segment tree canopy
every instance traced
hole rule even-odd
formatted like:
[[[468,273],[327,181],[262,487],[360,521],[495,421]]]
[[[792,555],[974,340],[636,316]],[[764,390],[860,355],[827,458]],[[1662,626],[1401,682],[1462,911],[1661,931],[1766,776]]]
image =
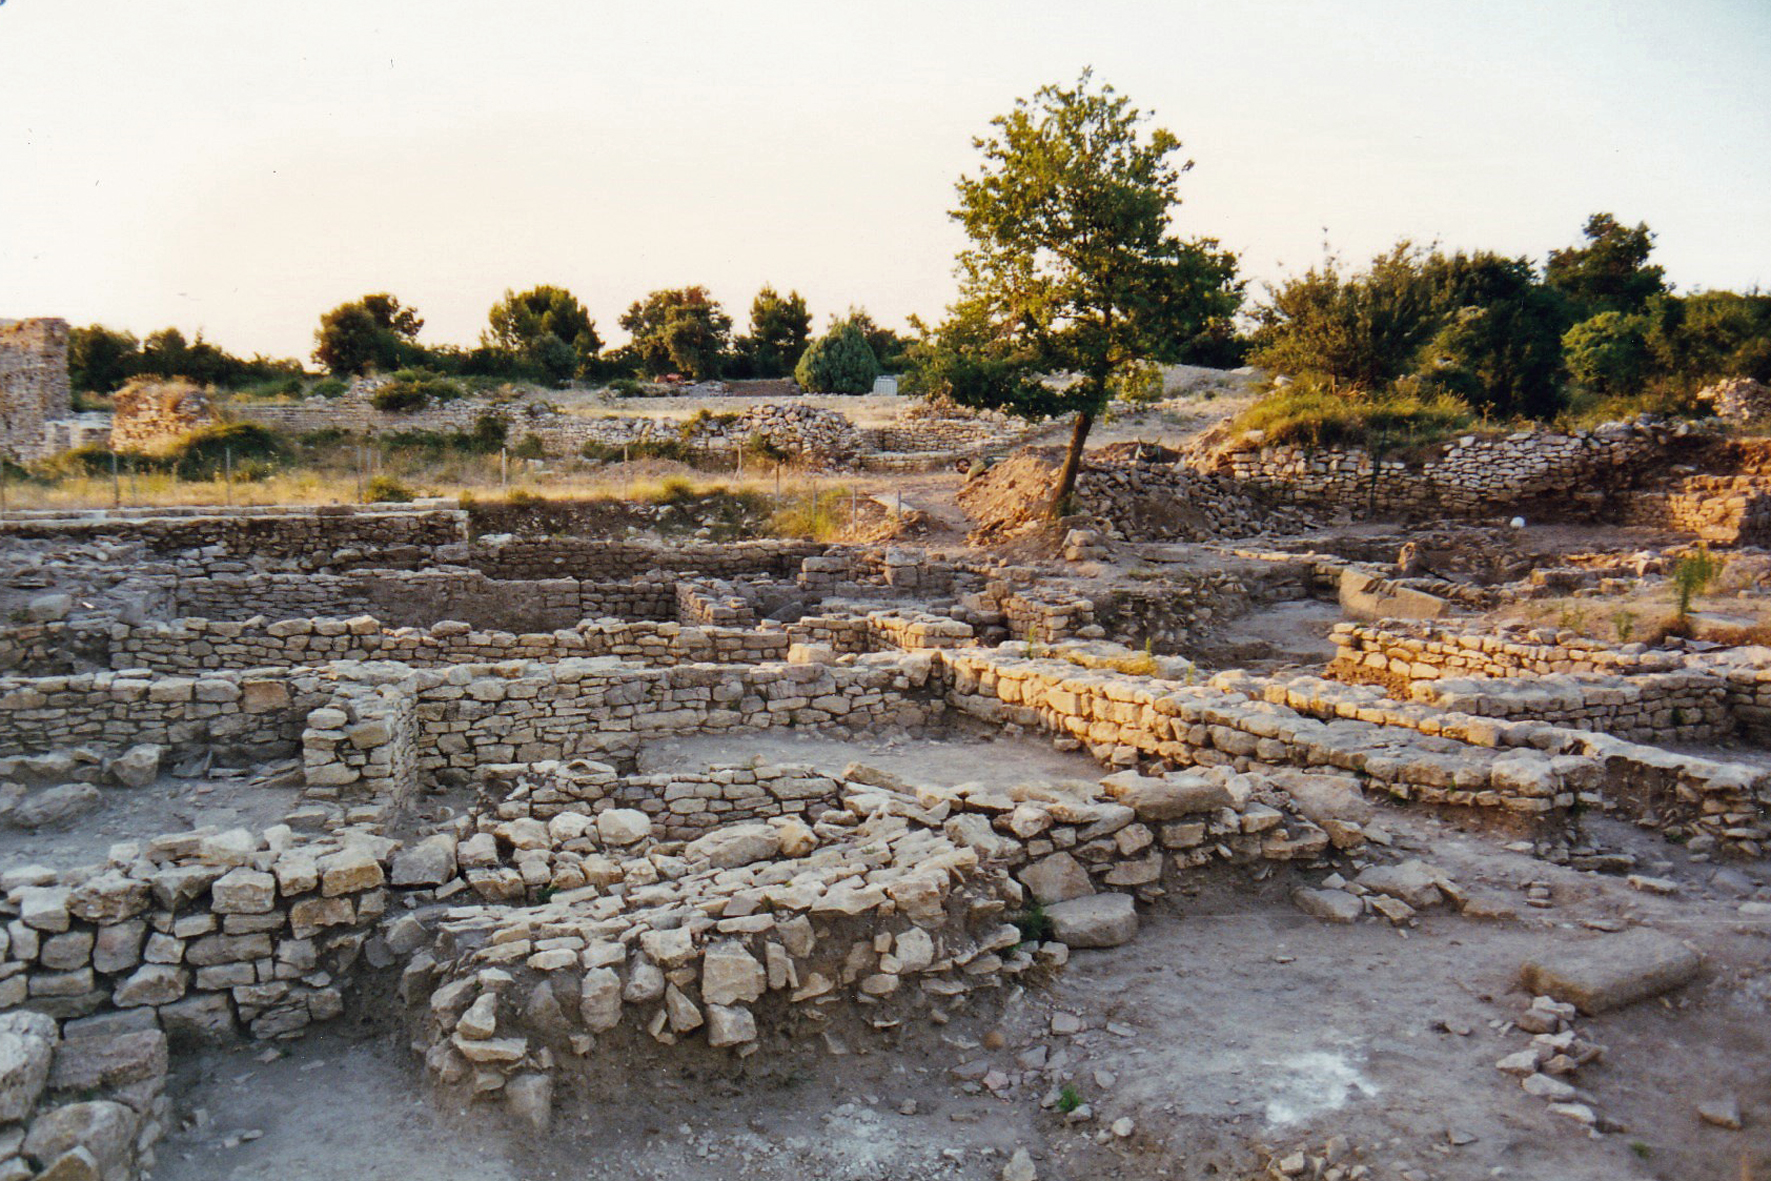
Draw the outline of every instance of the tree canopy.
[[[482,337],[482,345],[506,351],[518,365],[540,374],[547,380],[557,382],[581,375],[603,346],[585,306],[565,288],[543,285],[518,294],[509,289],[489,311],[489,327]]]
[[[940,390],[960,404],[998,409],[1033,418],[1074,412],[1076,424],[1049,511],[1058,516],[1072,491],[1089,430],[1116,390],[1147,385],[1151,362],[1180,359],[1190,341],[1235,313],[1241,301],[1235,257],[1210,239],[1181,240],[1171,229],[1180,178],[1193,164],[1175,159],[1182,143],[1168,130],[1143,128],[1149,117],[1108,85],[1096,86],[1088,70],[1071,86],[1047,85],[992,122],[993,133],[973,141],[983,158],[977,174],[960,177],[954,218],[963,225],[971,244],[958,256],[959,298],[921,350],[924,388]]]
[[[719,376],[721,357],[728,343],[732,320],[702,286],[654,291],[643,300],[634,302],[620,320],[620,326],[631,334],[633,352],[646,372],[657,375],[678,372],[699,380]]]
[[[862,323],[854,316],[836,322],[827,333],[813,342],[804,352],[795,370],[796,381],[807,392],[845,394],[863,394],[871,391],[879,370],[878,361],[867,339]]]
[[[744,361],[751,376],[762,378],[779,377],[792,373],[807,347],[810,334],[811,316],[804,298],[795,290],[782,297],[772,286],[764,286],[753,300],[750,310],[750,331],[736,342],[736,351]]]
[[[1663,267],[1646,263],[1653,248],[1654,235],[1644,222],[1630,228],[1619,223],[1611,212],[1591,214],[1582,231],[1587,244],[1550,252],[1544,271],[1544,284],[1565,296],[1574,305],[1576,321],[1607,310],[1628,314],[1642,311],[1650,298],[1666,291]]]
[[[369,370],[392,371],[415,359],[420,354],[415,338],[424,324],[415,309],[403,306],[397,298],[387,293],[375,293],[338,306],[323,314],[315,334],[316,344],[314,359],[335,375],[357,375]]]

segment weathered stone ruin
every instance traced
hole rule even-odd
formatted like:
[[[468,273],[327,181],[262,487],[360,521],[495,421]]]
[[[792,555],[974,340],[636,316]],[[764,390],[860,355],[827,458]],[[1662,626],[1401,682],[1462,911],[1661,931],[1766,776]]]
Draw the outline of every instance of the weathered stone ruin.
[[[1510,938],[1594,880],[1658,903],[1680,891],[1657,851],[1744,886],[1743,919],[1771,836],[1771,658],[1762,647],[1676,637],[1654,645],[1493,618],[1501,606],[1664,592],[1683,551],[1639,533],[1628,544],[1532,553],[1503,514],[1563,497],[1569,519],[1694,498],[1692,478],[1759,480],[1752,449],[1640,423],[1585,433],[1455,442],[1424,463],[1240,450],[1210,469],[1143,444],[1106,449],[1083,476],[1075,513],[1056,534],[1034,518],[1052,459],[1027,452],[967,479],[961,501],[1004,548],[780,540],[672,545],[581,531],[569,510],[457,505],[15,513],[0,528],[0,838],[30,850],[0,869],[0,1177],[144,1177],[175,1127],[168,1057],[249,1041],[297,1051],[311,1035],[372,1012],[443,1110],[502,1119],[531,1136],[630,1095],[692,1095],[712,1078],[773,1090],[828,1057],[844,1069],[921,1044],[951,1045],[960,1060],[926,1084],[1006,1104],[1022,1098],[1103,1153],[1137,1143],[1128,1115],[1098,1120],[1064,1088],[1113,1091],[1065,1055],[1085,1053],[1084,1025],[1053,1001],[1074,971],[1192,916],[1199,896],[1278,897],[1263,973],[1289,965],[1298,928],[1380,933],[1404,960],[1442,923]],[[1533,952],[1488,1058],[1549,1116],[1603,1136],[1609,1114],[1585,1089],[1607,1053],[1585,1016],[1690,984],[1705,962],[1681,942],[1595,918],[1604,953]],[[1033,768],[1000,780],[886,766],[873,753],[954,742]],[[1515,887],[1469,882],[1431,842],[1442,831],[1532,868]],[[191,415],[147,397],[119,400],[119,439],[181,427]],[[1771,572],[1748,553],[1755,509],[1719,523],[1749,601]],[[1231,636],[1279,615],[1314,621],[1313,650]],[[988,1035],[1029,1013],[1070,1046],[1004,1051]],[[1276,1175],[1355,1178],[1345,1144]],[[176,801],[156,827],[96,841],[113,816]],[[1212,965],[1188,960],[1138,968],[1190,976],[1183,998]],[[1346,965],[1296,988],[1359,988]]]
[[[113,396],[113,415],[110,444],[117,451],[150,451],[219,421],[218,414],[207,392],[189,381],[136,378],[124,384]]]
[[[35,457],[43,450],[48,423],[71,415],[71,397],[67,368],[68,324],[52,317],[22,320],[0,320],[0,452],[15,459]]]

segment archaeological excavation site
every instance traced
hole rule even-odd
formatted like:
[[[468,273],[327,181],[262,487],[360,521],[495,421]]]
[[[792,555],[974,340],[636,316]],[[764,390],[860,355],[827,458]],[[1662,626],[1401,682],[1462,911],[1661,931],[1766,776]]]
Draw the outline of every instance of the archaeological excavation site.
[[[718,507],[519,497],[354,504],[11,508],[0,522],[0,1179],[147,1178],[1306,1178],[1325,1181],[1758,1177],[1771,1161],[1771,866],[1766,861],[1771,749],[1771,443],[1726,425],[1640,417],[1585,429],[1476,432],[1406,454],[1282,445],[1224,427],[1249,372],[1173,370],[1161,400],[1128,409],[1099,433],[1062,519],[1044,518],[1062,439],[950,408],[864,429],[788,398],[753,406],[833,487],[848,479],[846,536],[723,539]],[[52,329],[3,370],[14,444],[71,429]]]

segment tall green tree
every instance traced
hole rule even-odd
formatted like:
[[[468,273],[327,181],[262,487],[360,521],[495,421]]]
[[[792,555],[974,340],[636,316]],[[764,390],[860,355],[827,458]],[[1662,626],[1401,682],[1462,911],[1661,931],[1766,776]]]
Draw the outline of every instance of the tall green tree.
[[[489,311],[489,327],[482,336],[482,345],[507,352],[519,366],[540,374],[545,379],[557,382],[582,374],[603,346],[594,323],[583,305],[569,290],[544,284],[519,294],[509,289]]]
[[[1551,251],[1546,263],[1544,278],[1546,285],[1563,295],[1574,305],[1570,321],[1583,320],[1606,310],[1632,314],[1643,311],[1649,299],[1667,290],[1662,266],[1648,264],[1655,237],[1644,222],[1632,227],[1623,226],[1612,213],[1594,213],[1582,227],[1586,245]]]
[[[750,310],[750,331],[736,342],[737,350],[746,362],[753,376],[766,378],[783,376],[793,372],[809,342],[811,318],[805,299],[795,290],[783,297],[771,286],[764,286],[753,300]]]
[[[1434,290],[1423,275],[1423,254],[1406,240],[1376,258],[1364,271],[1345,273],[1335,257],[1269,290],[1267,300],[1254,309],[1255,330],[1252,363],[1292,377],[1314,379],[1337,395],[1372,394],[1412,369],[1420,349],[1437,330],[1439,319]]]
[[[632,335],[632,348],[646,372],[656,375],[679,371],[698,380],[719,376],[720,359],[728,344],[732,320],[702,286],[659,290],[632,304],[618,323]]]
[[[893,330],[878,325],[866,309],[852,307],[846,317],[861,333],[875,356],[880,372],[891,372],[903,367],[908,349],[912,341]]]
[[[795,371],[796,382],[808,393],[863,394],[870,392],[879,371],[878,361],[857,318],[852,316],[835,323],[825,335],[812,342],[802,355]]]
[[[1175,159],[1182,143],[1167,129],[1144,127],[1149,117],[1108,85],[1096,86],[1088,70],[1071,86],[1047,85],[992,122],[993,133],[973,141],[983,158],[978,173],[960,177],[954,218],[963,225],[971,244],[958,256],[959,298],[922,351],[922,387],[943,392],[960,404],[1003,410],[1031,418],[1074,413],[1070,444],[1047,512],[1061,515],[1076,481],[1089,431],[1117,389],[1144,389],[1153,362],[1171,360],[1213,321],[1229,319],[1241,304],[1235,257],[1210,239],[1182,240],[1170,230],[1179,203],[1179,178],[1193,163]]]
[[[341,305],[323,314],[315,334],[314,359],[335,375],[357,375],[372,369],[383,371],[396,369],[421,355],[415,339],[424,323],[414,308],[403,306],[397,298],[387,293],[375,293]]]
[[[1561,304],[1555,295],[1539,283],[1530,259],[1506,257],[1488,250],[1448,255],[1436,252],[1425,261],[1422,272],[1440,328],[1426,346],[1417,372],[1463,398],[1471,406],[1505,416],[1549,417],[1564,406]]]
[[[132,333],[113,330],[97,324],[72,329],[69,336],[68,364],[70,383],[74,390],[104,393],[112,392],[138,372],[141,355],[140,343]]]

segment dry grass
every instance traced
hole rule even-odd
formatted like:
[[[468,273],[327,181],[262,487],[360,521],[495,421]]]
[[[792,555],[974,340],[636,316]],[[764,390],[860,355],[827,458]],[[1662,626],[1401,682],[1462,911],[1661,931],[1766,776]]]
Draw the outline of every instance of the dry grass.
[[[1658,587],[1621,598],[1569,597],[1524,601],[1504,607],[1490,616],[1495,622],[1562,629],[1605,644],[1644,643],[1652,646],[1686,632],[1669,587]],[[1692,605],[1699,615],[1713,613],[1712,617],[1697,620],[1692,628],[1699,637],[1728,645],[1771,644],[1771,599],[1703,598]],[[1714,614],[1741,621],[1737,624],[1716,621]]]
[[[688,472],[657,475],[608,474],[593,468],[580,473],[531,472],[526,464],[512,462],[507,480],[501,480],[497,456],[454,456],[425,464],[402,462],[392,455],[359,484],[358,473],[333,466],[292,469],[249,482],[185,481],[166,474],[121,474],[115,486],[109,476],[67,477],[51,482],[8,482],[4,502],[7,511],[142,507],[321,505],[364,503],[374,483],[399,484],[420,497],[491,500],[513,496],[555,500],[610,500],[657,505],[722,494],[754,502],[767,516],[766,535],[828,541],[848,535],[856,503],[851,487],[794,475],[777,482],[773,475],[742,478]]]

